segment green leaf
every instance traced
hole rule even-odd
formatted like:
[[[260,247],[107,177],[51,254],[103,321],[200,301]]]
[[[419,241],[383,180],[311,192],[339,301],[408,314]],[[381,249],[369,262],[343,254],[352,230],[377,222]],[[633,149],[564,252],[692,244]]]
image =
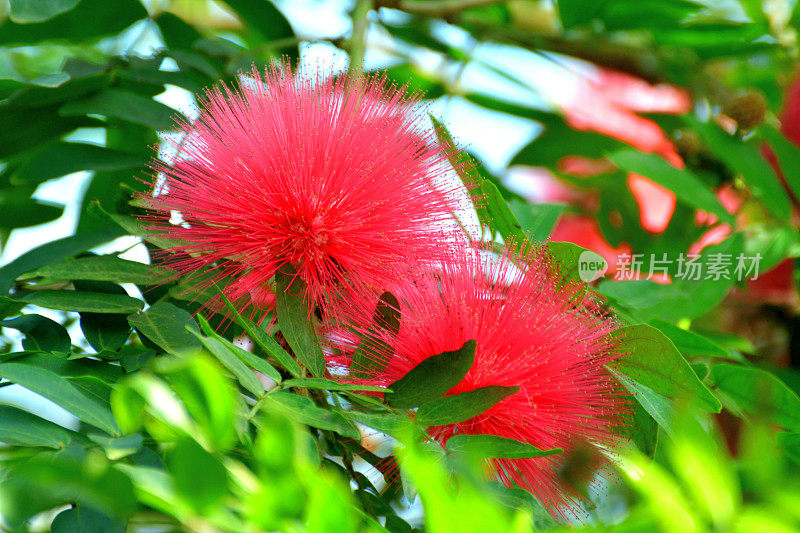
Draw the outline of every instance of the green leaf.
[[[279,372],[262,358],[238,346],[217,334],[203,317],[198,315],[197,317],[203,332],[209,337],[216,339],[222,343],[236,356],[245,364],[254,370],[270,378],[277,383],[282,382],[282,377]]]
[[[100,456],[93,455],[85,459],[73,450],[65,452],[58,451],[39,453],[28,458],[22,463],[15,465],[10,474],[18,479],[23,479],[28,490],[18,496],[29,499],[41,497],[46,501],[56,500],[49,505],[55,507],[71,503],[89,505],[114,515],[127,516],[136,511],[137,505],[131,482],[127,476],[114,468]],[[3,495],[5,500],[5,486]]]
[[[424,404],[416,411],[415,420],[424,427],[459,423],[470,419],[483,413],[506,398],[519,391],[519,387],[509,387],[492,385],[459,394],[443,397]]]
[[[78,4],[80,0],[10,0],[10,19],[17,24],[24,24],[41,22],[74,8]]]
[[[239,416],[237,390],[213,358],[200,354],[191,357],[163,357],[155,360],[154,368],[165,377],[169,384],[167,390],[172,391],[178,396],[198,428],[199,432],[204,438],[204,446],[219,450],[228,450],[236,438],[236,421]],[[149,398],[150,410],[159,409],[168,416],[173,416],[158,397],[151,394]]]
[[[668,435],[672,435],[672,421],[676,410],[675,402],[621,373],[610,368],[611,372],[632,395],[638,403]],[[647,443],[647,441],[656,440],[653,436],[648,434],[638,435],[640,431],[645,430],[647,426],[633,427],[633,440],[644,450],[650,451],[650,446],[654,446],[654,443]],[[645,445],[641,446],[644,438]]]
[[[299,365],[277,341],[249,319],[241,315],[220,289],[216,287],[219,295],[227,310],[244,329],[253,342],[277,361],[280,365],[294,376],[298,377],[302,374],[302,370]],[[251,358],[248,364],[252,365],[256,362]]]
[[[456,435],[449,438],[446,444],[446,449],[453,453],[473,455],[489,458],[510,458],[515,459],[539,457],[559,454],[564,451],[558,448],[543,450],[531,445],[517,440],[491,435],[482,435]]]
[[[0,296],[0,318],[4,318],[10,316],[17,315],[21,309],[25,307],[25,304],[13,299],[6,296]]]
[[[34,226],[52,221],[63,215],[64,205],[45,202],[41,202],[18,194],[14,191],[0,191],[0,229],[20,228]]]
[[[131,283],[139,285],[153,285],[161,283],[175,272],[161,267],[123,259],[112,255],[103,255],[79,258],[70,258],[62,262],[48,265],[31,272],[30,276],[40,276],[52,279],[62,280],[81,280],[108,281],[118,283]]]
[[[93,433],[88,435],[89,439],[101,446],[104,450],[108,458],[113,461],[133,455],[142,449],[143,443],[143,436],[138,433],[113,438],[98,434]]]
[[[24,349],[28,351],[36,351],[69,353],[71,349],[71,339],[65,328],[60,324],[48,318],[33,314],[28,314],[16,318],[12,320],[0,321],[0,326],[12,328],[24,333],[26,336],[22,344]]]
[[[191,314],[171,304],[164,302],[157,302],[146,311],[128,318],[130,324],[167,353],[175,355],[187,355],[197,352],[200,348],[200,342],[190,333],[186,330],[186,326],[191,320]]]
[[[193,439],[186,437],[177,441],[168,452],[166,460],[167,469],[170,473],[177,493],[200,514],[220,504],[220,501],[227,492],[228,478],[226,469],[219,459],[208,452]]]
[[[650,320],[650,325],[658,329],[668,337],[675,345],[680,352],[687,356],[704,356],[726,358],[730,358],[730,353],[709,339],[697,333],[683,329],[669,322],[658,319]]]
[[[235,346],[222,339],[208,337],[204,336],[190,328],[186,328],[196,336],[207,350],[224,366],[233,374],[241,385],[246,389],[257,396],[263,395],[266,391],[263,385],[254,372],[245,365],[234,350]]]
[[[633,413],[632,418],[624,431],[625,433],[642,453],[650,458],[654,457],[658,443],[658,431],[659,425],[650,413],[644,408],[640,402],[640,396],[633,395],[638,401],[633,407]],[[622,378],[628,379],[624,375]]]
[[[337,391],[359,391],[386,392],[390,389],[382,387],[343,383],[323,378],[297,378],[284,381],[283,388],[303,388],[324,390]]]
[[[759,128],[759,135],[767,142],[774,152],[777,158],[781,172],[787,183],[795,198],[800,198],[800,149],[790,141],[776,128],[770,125],[764,125]]]
[[[488,180],[484,180],[479,189],[485,203],[484,208],[490,220],[489,228],[500,235],[507,244],[513,242],[517,247],[521,245],[526,241],[526,236],[519,221],[516,218],[498,189],[495,184]]]
[[[559,217],[565,209],[566,205],[554,204],[534,204],[518,200],[513,200],[509,202],[509,206],[512,212],[516,217],[523,229],[532,241],[542,242],[547,240],[556,224]]]
[[[646,280],[620,281],[602,280],[597,290],[640,321],[648,322],[656,318],[673,322],[686,318],[692,319],[703,315],[720,303],[725,297],[733,286],[733,279],[706,279],[713,257],[729,256],[735,268],[737,255],[742,252],[744,239],[742,233],[735,233],[720,244],[706,247],[695,261],[699,280],[675,276],[670,284],[661,284]],[[734,272],[730,272],[730,277],[735,278]]]
[[[457,174],[470,195],[473,206],[480,222],[481,226],[488,226],[491,221],[489,215],[485,209],[484,202],[479,185],[479,180],[470,171],[474,162],[470,156],[463,151],[459,151],[452,136],[444,124],[435,117],[429,114],[430,120],[432,121],[438,142],[446,150],[450,164]]]
[[[156,19],[158,27],[168,49],[191,49],[195,42],[203,36],[192,26],[179,17],[169,12],[160,12]]]
[[[261,41],[270,41],[293,36],[294,32],[289,22],[271,0],[224,0],[240,17],[242,22],[251,30],[257,34]]]
[[[569,242],[551,241],[546,243],[546,249],[548,253],[559,268],[559,276],[561,280],[570,281],[590,282],[603,275],[607,269],[607,264],[604,258],[597,253]]]
[[[10,182],[14,185],[37,185],[51,179],[80,171],[95,170],[114,170],[135,168],[143,165],[148,161],[143,157],[91,144],[58,141],[44,146],[28,154],[18,169],[14,171],[10,178]]]
[[[126,314],[111,314],[89,313],[81,313],[80,323],[81,329],[86,339],[89,343],[97,352],[108,351],[112,352],[117,350],[126,342],[130,335],[131,330]]]
[[[626,375],[635,381],[662,395],[672,398],[691,400],[704,409],[711,412],[720,412],[721,405],[714,395],[697,377],[692,369],[670,340],[660,331],[648,325],[632,325],[620,329],[618,333],[622,340],[621,350],[625,353],[610,366],[616,371]]]
[[[292,265],[286,264],[277,270],[275,277],[276,285],[276,308],[278,324],[282,333],[293,350],[295,355],[306,368],[315,376],[321,376],[325,371],[325,359],[316,337],[313,320],[305,300],[305,285]]]
[[[117,0],[112,5],[104,0],[81,0],[71,9],[58,13],[44,21],[36,23],[19,24],[10,19],[0,23],[0,44],[37,44],[41,41],[62,40],[85,41],[120,32],[137,20],[147,17],[147,11],[138,0]],[[43,0],[29,0],[25,3],[39,5]]]
[[[23,387],[41,395],[65,409],[84,422],[103,430],[112,435],[118,435],[119,431],[110,410],[99,402],[87,396],[64,378],[48,370],[20,363],[11,362],[0,364],[0,376]]]
[[[678,199],[691,206],[717,215],[721,221],[732,223],[734,219],[732,215],[726,211],[709,187],[688,170],[674,167],[660,156],[633,150],[620,150],[606,155],[613,163],[625,171],[635,173],[646,177],[674,193]]]
[[[141,310],[144,304],[141,300],[124,295],[95,292],[66,290],[43,290],[27,294],[20,300],[28,304],[51,309],[79,312],[102,313],[133,313]]]
[[[776,217],[783,221],[787,221],[791,213],[791,203],[780,181],[767,162],[753,146],[738,140],[726,133],[715,124],[701,121],[687,115],[685,118],[711,148],[716,156],[726,164],[732,170],[741,174],[751,190]]]
[[[173,116],[180,115],[177,111],[159,102],[132,92],[116,89],[107,89],[87,98],[68,102],[59,107],[59,114],[65,117],[92,114],[96,114],[142,125],[157,130],[162,131],[171,129],[174,125]]]
[[[50,527],[50,533],[125,533],[126,527],[125,523],[93,509],[81,505],[60,512],[53,521]]]
[[[319,407],[309,398],[286,392],[278,391],[267,395],[267,402],[282,412],[290,419],[300,423],[321,429],[334,431],[343,436],[355,439],[360,439],[360,433],[357,427],[339,414]]]
[[[391,393],[386,393],[385,398],[388,405],[400,408],[409,408],[425,404],[442,397],[462,380],[472,366],[474,359],[477,344],[475,340],[469,340],[458,350],[445,352],[429,357],[421,362],[404,376],[390,385]]]
[[[374,413],[362,411],[350,410],[352,411],[345,411],[341,414],[347,418],[369,427],[390,435],[396,435],[406,430],[411,424],[408,416],[385,413]]]
[[[556,168],[561,159],[568,156],[577,155],[593,159],[603,158],[607,152],[626,147],[622,142],[607,136],[592,131],[577,131],[566,125],[560,116],[554,115],[536,117],[537,121],[543,123],[545,130],[529,144],[524,147],[512,158],[510,165],[523,165]]]
[[[773,374],[767,371],[751,367],[722,363],[712,366],[711,371],[711,376],[716,387],[746,412],[767,417],[772,422],[781,426],[790,431],[800,432],[800,397],[782,381]]]
[[[384,360],[388,354],[392,354],[394,350],[382,337],[381,332],[388,334],[393,340],[399,331],[400,323],[400,307],[399,302],[395,296],[389,292],[384,292],[379,299],[371,326],[366,336],[362,338],[353,354],[350,371],[355,378],[365,378],[378,372],[384,368],[388,361]]]
[[[80,253],[110,241],[125,234],[119,227],[108,227],[100,230],[76,235],[52,241],[27,252],[0,269],[0,293],[8,293],[13,282],[19,275],[43,266]]]
[[[73,432],[56,424],[13,406],[0,404],[0,442],[17,446],[39,446],[59,449],[64,448],[71,444],[77,435]]]

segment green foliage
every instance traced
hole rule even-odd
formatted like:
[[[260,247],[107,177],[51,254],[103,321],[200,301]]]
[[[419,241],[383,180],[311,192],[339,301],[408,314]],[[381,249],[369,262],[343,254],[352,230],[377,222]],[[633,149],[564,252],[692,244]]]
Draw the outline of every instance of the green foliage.
[[[316,313],[291,264],[275,275],[276,309],[265,314],[237,307],[216,287],[199,291],[197,278],[187,279],[172,271],[97,248],[124,236],[139,237],[152,263],[166,243],[137,220],[156,145],[185,117],[161,97],[168,88],[198,93],[220,82],[231,83],[239,71],[283,57],[296,64],[306,31],[285,16],[284,3],[267,0],[226,0],[212,9],[207,2],[116,0],[10,0],[0,25],[0,250],[15,231],[77,215],[74,234],[34,247],[0,267],[0,527],[19,533],[49,527],[52,532],[192,531],[409,532],[568,530],[529,491],[483,479],[497,459],[573,458],[574,450],[548,449],[493,435],[456,435],[442,449],[427,438],[427,427],[467,421],[517,393],[517,387],[490,386],[458,394],[452,392],[473,365],[477,339],[424,361],[388,387],[356,385],[340,379],[325,366]],[[778,124],[784,91],[775,81],[791,79],[798,54],[799,6],[781,15],[760,1],[613,0],[538,2],[360,2],[351,15],[381,32],[396,62],[386,73],[392,82],[471,106],[494,118],[512,118],[537,133],[510,156],[510,165],[541,167],[590,202],[533,204],[496,170],[471,154],[457,155],[459,144],[436,116],[431,122],[469,194],[482,229],[498,243],[543,244],[563,281],[587,282],[582,262],[589,256],[603,274],[614,265],[577,244],[547,240],[565,216],[591,217],[611,246],[669,259],[672,284],[604,278],[582,286],[619,320],[618,359],[607,368],[631,399],[631,417],[608,461],[623,483],[590,492],[587,531],[797,531],[800,527],[800,379],[793,368],[776,369],[768,358],[754,359],[762,347],[725,329],[747,284],[729,278],[691,280],[679,278],[674,264],[707,229],[695,222],[698,209],[732,226],[728,238],[704,249],[696,261],[705,268],[716,254],[762,254],[762,272],[799,255],[796,214],[800,152]],[[655,153],[589,129],[578,130],[564,111],[536,103],[555,95],[535,94],[520,68],[484,60],[486,48],[520,58],[533,51],[547,68],[564,68],[564,55],[689,90],[696,109],[679,117],[647,115],[677,147],[686,168],[672,165]],[[402,323],[398,297],[387,291],[376,302],[373,324],[353,355],[355,378],[385,366]],[[678,206],[663,233],[642,228],[641,208],[626,182],[628,173],[641,174],[675,194]],[[747,128],[724,110],[741,90],[760,92],[767,102],[762,123]],[[477,69],[526,91],[515,102],[467,83]],[[81,171],[86,184],[60,203],[44,200],[40,192]],[[607,165],[597,176],[571,176],[562,165],[566,156],[580,156]],[[362,44],[357,33],[320,40],[358,58]],[[57,415],[14,398],[22,388],[62,408]],[[737,217],[728,213],[717,194],[727,186],[745,203]],[[723,407],[726,439],[739,429],[738,453],[731,456],[716,423]],[[767,310],[796,325],[796,305]],[[437,58],[439,69],[427,72],[418,57]],[[761,156],[767,143],[779,167]]]

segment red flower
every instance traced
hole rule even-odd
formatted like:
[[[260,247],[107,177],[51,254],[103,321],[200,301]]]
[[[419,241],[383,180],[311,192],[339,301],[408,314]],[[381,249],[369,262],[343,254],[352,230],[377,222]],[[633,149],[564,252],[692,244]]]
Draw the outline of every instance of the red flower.
[[[569,450],[583,441],[609,445],[617,441],[619,428],[627,413],[623,394],[604,366],[620,355],[612,333],[617,326],[576,283],[559,284],[556,271],[543,250],[520,254],[507,252],[499,258],[483,250],[477,253],[465,252],[442,263],[440,272],[424,272],[412,277],[413,282],[392,289],[400,304],[401,323],[396,339],[370,329],[376,298],[341,309],[336,316],[345,317],[346,327],[378,348],[376,358],[389,363],[363,380],[350,377],[353,381],[381,385],[391,384],[428,357],[460,348],[467,340],[477,340],[474,364],[460,383],[451,389],[447,395],[462,393],[489,385],[518,386],[519,390],[480,415],[461,423],[432,427],[428,433],[442,444],[455,434],[489,434],[521,440],[543,449],[558,448]],[[579,513],[575,496],[560,482],[558,473],[567,453],[541,458],[492,460],[496,478],[511,487],[514,483],[533,492],[556,516]],[[331,357],[334,365],[348,367],[348,357]],[[340,353],[352,353],[353,346],[338,346]]]
[[[657,153],[671,160],[675,153],[674,144],[655,121],[638,116],[635,112],[686,114],[691,108],[691,99],[686,91],[667,85],[651,85],[642,80],[624,73],[598,68],[594,73],[577,80],[577,89],[568,100],[561,104],[566,123],[574,129],[595,131],[627,143],[642,151]]]
[[[234,88],[221,87],[207,93],[195,122],[179,124],[184,137],[173,145],[180,151],[174,161],[153,163],[155,189],[165,192],[143,198],[152,215],[146,218],[156,231],[174,239],[168,264],[185,274],[212,266],[213,275],[203,283],[230,278],[225,289],[232,300],[267,291],[270,280],[281,265],[292,262],[307,285],[309,298],[314,302],[343,286],[363,284],[378,288],[388,285],[398,264],[435,256],[444,223],[459,206],[442,178],[450,169],[446,153],[425,130],[426,115],[417,98],[389,85],[384,77],[341,77],[334,79],[293,74],[288,65],[272,65],[262,77],[256,69]],[[184,224],[169,224],[169,214],[179,212]]]

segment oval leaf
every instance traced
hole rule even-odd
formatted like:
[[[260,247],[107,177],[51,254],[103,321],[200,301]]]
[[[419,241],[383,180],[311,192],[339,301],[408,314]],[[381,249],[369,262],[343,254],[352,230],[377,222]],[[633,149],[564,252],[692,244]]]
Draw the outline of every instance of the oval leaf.
[[[512,458],[516,459],[548,456],[563,453],[562,449],[557,448],[545,450],[540,449],[533,445],[512,439],[491,435],[455,435],[446,442],[446,448],[449,452],[476,455],[488,458]]]
[[[385,394],[385,398],[390,407],[409,408],[424,404],[442,397],[462,380],[472,366],[475,356],[476,340],[469,340],[458,350],[444,352],[430,357],[421,362],[404,376],[390,385],[389,389],[393,392]]]
[[[647,325],[633,325],[622,328],[618,333],[623,339],[624,356],[616,360],[611,367],[616,371],[660,394],[672,398],[685,398],[696,402],[699,407],[711,412],[720,412],[721,404],[713,394],[698,378],[688,363],[665,335],[655,328]]]
[[[321,376],[325,370],[325,359],[316,337],[313,322],[313,318],[310,314],[304,298],[305,292],[305,285],[294,268],[289,264],[285,264],[276,273],[276,307],[278,323],[282,333],[293,350],[295,355],[314,376]]]
[[[423,405],[417,410],[416,417],[417,422],[424,427],[458,423],[470,419],[483,413],[501,401],[517,392],[519,387],[509,387],[492,385],[480,388],[467,392],[438,399]]]
[[[0,363],[0,376],[23,387],[41,395],[57,404],[74,415],[80,420],[103,430],[112,435],[119,435],[119,430],[109,409],[105,406],[84,394],[64,378],[48,370],[19,363]]]

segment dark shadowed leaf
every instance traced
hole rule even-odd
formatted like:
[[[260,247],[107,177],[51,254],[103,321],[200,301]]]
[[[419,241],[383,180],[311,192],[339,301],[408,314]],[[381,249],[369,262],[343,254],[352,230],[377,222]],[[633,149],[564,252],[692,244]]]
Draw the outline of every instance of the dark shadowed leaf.
[[[164,302],[157,302],[146,311],[128,318],[129,323],[164,351],[174,355],[185,355],[197,352],[201,346],[199,341],[190,333],[186,330],[186,326],[191,320],[191,314],[171,304]]]
[[[107,281],[118,283],[131,283],[139,285],[152,285],[161,283],[174,272],[161,267],[123,259],[112,255],[104,255],[78,258],[70,258],[62,262],[42,267],[32,272],[31,276],[41,276],[53,279]]]
[[[388,361],[384,360],[388,355],[393,353],[393,349],[381,337],[383,333],[394,340],[400,327],[400,307],[397,298],[389,292],[384,292],[380,297],[376,307],[372,324],[365,338],[362,338],[353,354],[350,372],[357,378],[365,378],[383,369]]]
[[[145,158],[127,153],[95,145],[83,143],[63,142],[59,141],[44,146],[26,155],[24,161],[12,175],[10,179],[13,185],[35,185],[51,179],[75,172],[87,170],[109,170],[126,169],[138,167],[146,163]]]
[[[0,322],[0,326],[12,328],[24,333],[23,348],[28,351],[60,352],[67,353],[71,350],[70,336],[62,325],[48,318],[33,314],[27,314],[14,319]]]
[[[174,125],[173,116],[179,115],[177,111],[159,102],[132,92],[116,89],[106,89],[87,98],[68,102],[62,105],[59,109],[60,116],[75,116],[91,114],[95,114],[130,122],[158,130],[169,130]]]
[[[39,201],[7,191],[0,191],[0,228],[20,228],[34,226],[55,220],[63,214],[64,206],[59,204]]]
[[[102,293],[98,292],[63,290],[43,290],[30,293],[20,299],[25,303],[51,309],[79,312],[102,313],[133,313],[140,310],[144,305],[142,301],[126,295]]]
[[[37,268],[80,253],[110,241],[126,233],[119,227],[108,227],[99,230],[80,234],[52,241],[25,253],[0,269],[0,293],[7,293],[13,282],[19,275]]]
[[[423,427],[458,423],[468,420],[483,413],[500,402],[518,391],[519,387],[509,387],[492,385],[459,394],[443,397],[424,404],[416,411],[415,420]]]
[[[63,511],[56,516],[51,525],[50,533],[125,533],[126,527],[125,523],[92,508],[81,505],[70,509]]]
[[[305,285],[292,265],[285,264],[275,274],[276,288],[276,307],[278,323],[282,333],[292,348],[295,355],[314,376],[321,376],[325,370],[325,360],[316,337],[313,319],[306,302]]]
[[[389,389],[393,392],[385,394],[385,398],[388,404],[394,407],[407,408],[418,406],[442,397],[462,380],[473,365],[477,341],[469,340],[458,350],[444,352],[430,357],[421,362],[404,376],[390,385]]]

